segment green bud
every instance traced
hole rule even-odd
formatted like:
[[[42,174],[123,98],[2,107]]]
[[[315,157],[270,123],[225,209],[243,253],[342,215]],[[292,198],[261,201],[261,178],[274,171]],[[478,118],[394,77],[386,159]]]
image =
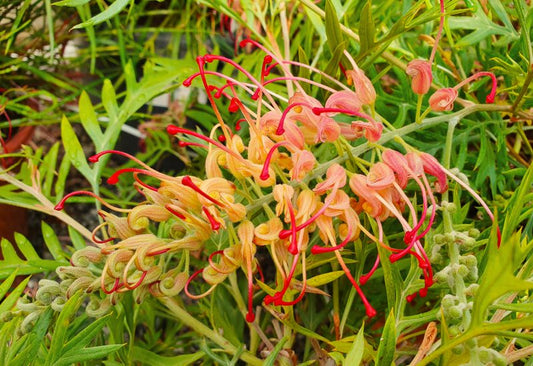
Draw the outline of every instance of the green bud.
[[[444,296],[441,303],[443,308],[449,308],[455,305],[457,300],[455,296],[448,294]]]
[[[456,325],[454,326],[450,326],[448,329],[449,333],[451,337],[455,337],[461,334],[461,332],[458,326]]]
[[[467,266],[461,264],[456,266],[456,272],[460,277],[464,278],[469,275],[470,272]]]
[[[480,231],[479,230],[475,228],[471,228],[468,232],[468,236],[470,236],[470,237],[475,239],[479,237],[480,233]]]
[[[463,311],[457,306],[453,306],[448,308],[448,314],[450,319],[453,320],[460,320],[463,316]]]
[[[10,321],[13,319],[14,315],[11,311],[6,311],[1,314],[0,315],[0,321],[1,323],[5,323]]]
[[[470,284],[465,290],[465,294],[468,296],[473,296],[476,294],[479,287],[479,284],[475,283]]]
[[[455,242],[455,237],[454,233],[445,233],[444,235],[445,243],[447,244],[451,244]]]
[[[461,344],[452,348],[452,352],[457,355],[461,355],[465,350],[464,346]]]
[[[483,364],[487,364],[491,362],[493,359],[492,353],[488,349],[484,347],[480,347],[479,349],[478,347],[478,355],[479,359]]]
[[[442,234],[435,234],[433,237],[435,244],[443,244],[445,241],[444,235]]]

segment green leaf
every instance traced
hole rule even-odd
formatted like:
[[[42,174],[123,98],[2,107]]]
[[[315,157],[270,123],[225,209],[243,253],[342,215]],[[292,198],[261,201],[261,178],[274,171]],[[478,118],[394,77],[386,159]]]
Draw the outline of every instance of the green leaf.
[[[533,303],[509,303],[511,304],[503,303],[496,303],[498,304],[491,305],[490,308],[493,309],[500,309],[507,310],[515,312],[528,313],[533,313]]]
[[[96,147],[98,144],[100,140],[101,142],[103,135],[98,122],[97,117],[90,99],[88,95],[85,91],[82,91],[79,100],[79,115],[82,125],[89,136],[95,145]]]
[[[89,2],[91,0],[63,0],[56,2],[52,3],[52,5],[61,6],[66,6],[73,7],[83,5]]]
[[[80,233],[70,226],[68,226],[68,230],[69,234],[73,247],[77,250],[83,249],[87,246],[84,238]]]
[[[101,318],[94,321],[77,334],[65,344],[62,350],[62,354],[66,354],[72,351],[76,351],[87,346],[93,339],[102,329],[107,321],[109,316],[105,316]]]
[[[56,165],[58,157],[59,151],[59,142],[56,142],[50,149],[44,158],[43,163],[39,166],[39,170],[41,175],[44,179],[43,183],[41,184],[42,188],[42,192],[46,197],[50,197],[54,181],[56,170]]]
[[[39,260],[40,258],[30,241],[23,235],[19,233],[15,233],[14,236],[15,242],[18,248],[27,260]]]
[[[325,73],[335,78],[337,74],[339,69],[339,64],[341,61],[343,54],[344,51],[346,47],[346,43],[342,41],[342,43],[338,45],[334,52],[332,57],[324,70]],[[332,83],[328,80],[326,79],[323,81],[327,84],[331,84]]]
[[[126,6],[131,0],[116,0],[108,7],[102,12],[94,16],[88,20],[84,22],[73,27],[72,29],[76,29],[83,28],[89,26],[93,26],[101,23],[111,18],[123,10]]]
[[[105,345],[85,348],[78,350],[74,350],[66,354],[53,364],[53,366],[66,366],[81,362],[99,359],[107,356],[110,354],[115,352],[125,345],[119,344],[113,344],[111,345]]]
[[[139,362],[144,365],[153,366],[185,366],[193,363],[201,359],[205,356],[205,353],[201,351],[191,354],[181,355],[177,356],[169,357],[162,356],[138,346],[133,346],[133,360]]]
[[[343,36],[339,21],[337,15],[336,9],[332,3],[331,0],[327,0],[325,7],[325,23],[327,39],[329,47],[332,53],[336,52],[338,46],[342,43],[344,43]]]
[[[46,360],[46,365],[49,366],[53,365],[61,356],[63,347],[67,341],[67,332],[69,328],[71,317],[72,319],[80,306],[83,299],[80,292],[76,292],[65,304],[55,324],[55,325],[48,354]]]
[[[395,354],[396,348],[396,322],[393,310],[391,310],[385,324],[378,348],[376,366],[390,366],[393,362]]]
[[[533,182],[533,165],[530,165],[525,174],[519,187],[515,192],[509,201],[506,208],[507,211],[506,216],[501,234],[502,242],[508,241],[512,234],[521,223],[520,217],[523,209],[526,203],[531,202],[525,198],[530,193]]]
[[[289,336],[287,335],[282,338],[270,352],[268,356],[264,361],[263,366],[274,366],[278,356],[286,342],[289,340]]]
[[[92,170],[89,166],[87,162],[81,145],[71,125],[66,116],[63,116],[61,123],[61,139],[63,143],[66,154],[72,164],[79,171],[83,174],[85,178],[91,181],[94,179]]]
[[[16,270],[19,275],[25,275],[50,271],[54,271],[59,266],[65,264],[65,262],[50,260],[36,259],[24,260],[19,257],[11,243],[7,239],[3,238],[0,243],[4,259],[0,261],[0,280],[9,277]]]
[[[0,299],[3,299],[4,297],[10,289],[17,275],[17,271],[15,270],[13,273],[0,284]],[[0,313],[1,315],[1,311]]]
[[[21,347],[14,358],[7,363],[11,366],[18,366],[37,365],[40,363],[36,359],[36,355],[40,347],[43,347],[43,342],[49,326],[52,320],[53,312],[52,307],[47,307],[40,315],[34,327],[28,335],[24,338],[19,339],[19,342],[22,342]]]
[[[306,65],[309,65],[309,61],[307,57],[307,55],[304,49],[300,46],[298,48],[298,61]],[[298,72],[299,76],[306,79],[310,79],[310,71],[308,68],[304,67],[300,67]],[[311,88],[309,87],[311,86],[306,83],[301,83],[302,88],[303,88],[306,93],[310,93]]]
[[[117,119],[118,110],[118,106],[116,98],[116,94],[113,85],[109,79],[105,79],[102,88],[102,103],[111,121],[113,121]]]
[[[516,277],[514,273],[521,267],[524,260],[533,248],[533,241],[526,244],[526,240],[520,240],[521,232],[515,232],[511,237],[501,242],[501,246],[497,248],[497,240],[490,240],[488,251],[488,264],[483,273],[479,281],[479,287],[474,300],[472,315],[471,329],[482,324],[486,316],[486,310],[495,300],[507,293],[533,289],[533,282],[524,280]],[[496,236],[493,231],[492,237]]]
[[[20,283],[17,286],[6,298],[2,300],[0,304],[0,314],[7,311],[11,310],[13,308],[24,291],[31,277],[27,277]],[[8,291],[13,282],[14,278],[17,274],[16,269],[9,278],[5,280],[2,284],[2,288],[0,291],[5,293],[3,288],[5,284],[9,285],[7,286]]]
[[[313,287],[318,287],[324,285],[333,281],[342,276],[344,272],[340,270],[338,271],[334,271],[315,276],[307,280],[307,285]]]
[[[359,55],[362,55],[374,46],[375,25],[372,17],[371,0],[368,0],[363,8],[361,13],[359,26],[360,46],[360,50]]]
[[[349,366],[355,366],[360,365],[364,354],[364,323],[363,323],[352,346],[352,347],[346,356],[344,365]]]
[[[42,231],[44,240],[46,245],[53,257],[57,260],[63,260],[67,263],[67,259],[65,253],[62,248],[58,238],[52,227],[42,220],[41,227]]]

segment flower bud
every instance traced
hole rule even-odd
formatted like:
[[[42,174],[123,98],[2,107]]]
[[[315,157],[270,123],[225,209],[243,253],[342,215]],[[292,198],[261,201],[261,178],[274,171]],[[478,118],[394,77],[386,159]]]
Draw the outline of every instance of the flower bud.
[[[111,302],[109,297],[102,299],[96,296],[91,296],[91,298],[86,308],[85,307],[86,312],[89,317],[99,318],[107,314],[111,308]]]
[[[362,70],[358,68],[354,70],[347,70],[346,75],[348,76],[348,80],[349,84],[353,82],[357,96],[358,96],[361,103],[365,105],[369,105],[374,103],[376,99],[376,93],[372,83]]]
[[[452,110],[454,106],[454,102],[456,99],[458,94],[456,90],[452,88],[442,88],[433,93],[429,99],[429,104],[432,110],[437,112],[444,111],[448,111]]]
[[[427,93],[431,87],[432,79],[431,63],[429,61],[416,59],[411,61],[407,66],[406,72],[412,79],[411,87],[414,93],[421,95],[423,95]]]
[[[67,301],[65,297],[63,296],[59,296],[55,298],[51,304],[51,307],[54,311],[59,312],[62,310]]]
[[[78,250],[73,254],[71,258],[71,262],[73,266],[82,267],[88,267],[90,263],[95,263],[100,262],[103,256],[100,249],[95,247],[89,246],[82,249]]]

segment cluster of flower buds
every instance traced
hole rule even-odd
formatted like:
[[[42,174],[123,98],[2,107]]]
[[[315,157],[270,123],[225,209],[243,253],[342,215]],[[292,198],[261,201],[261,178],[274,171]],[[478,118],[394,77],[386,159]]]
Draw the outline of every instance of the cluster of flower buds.
[[[375,102],[376,94],[371,82],[347,53],[353,69],[345,71],[348,86],[313,67],[280,58],[253,41],[247,40],[240,43],[260,48],[265,54],[258,79],[232,59],[210,54],[197,58],[199,72],[186,79],[183,84],[188,87],[196,80],[201,81],[218,121],[208,136],[179,126],[169,125],[167,131],[180,139],[180,146],[206,150],[205,179],[189,176],[174,177],[156,171],[134,157],[118,151],[103,151],[88,159],[95,164],[103,154],[120,154],[134,161],[140,167],[119,169],[106,182],[115,185],[122,174],[131,173],[135,180],[134,186],[146,200],[130,209],[115,207],[102,200],[104,206],[125,216],[119,217],[110,212],[100,211],[103,223],[94,230],[93,241],[96,246],[73,256],[73,265],[79,270],[98,266],[98,275],[82,275],[69,286],[79,287],[82,281],[89,290],[100,289],[111,296],[132,290],[140,295],[150,293],[156,296],[174,296],[183,290],[191,299],[206,296],[230,275],[240,269],[245,273],[248,285],[248,306],[246,318],[251,323],[255,317],[253,309],[256,273],[261,276],[261,264],[256,257],[257,246],[266,246],[275,266],[277,283],[263,300],[266,305],[281,306],[294,305],[313,289],[307,286],[306,261],[310,255],[333,255],[360,296],[369,318],[376,314],[360,287],[366,283],[379,264],[379,257],[370,272],[359,279],[355,279],[342,254],[342,249],[362,234],[391,251],[390,261],[394,262],[409,254],[415,256],[424,276],[424,286],[418,293],[424,297],[434,280],[431,265],[421,242],[433,224],[436,202],[434,192],[446,191],[448,177],[469,188],[428,154],[412,151],[404,154],[387,148],[380,153],[381,161],[373,164],[367,174],[349,170],[342,162],[319,161],[315,145],[363,138],[374,143],[379,141],[384,126],[373,118],[371,105]],[[383,241],[382,222],[390,217],[398,220],[406,235],[400,248],[388,247]],[[405,192],[410,180],[421,191],[422,201],[421,215]],[[291,67],[305,68],[329,81],[329,85],[291,74]],[[360,215],[367,215],[375,220],[379,229],[378,239],[360,223]],[[190,287],[199,274],[210,287],[201,294],[195,294]],[[305,92],[304,82],[328,95],[324,103]],[[235,69],[229,75],[207,69],[210,63],[222,63]],[[208,260],[201,268],[190,263],[186,252]],[[218,250],[201,255],[207,241],[220,242]],[[55,207],[60,210],[70,196],[82,194],[96,196],[89,192],[72,192]],[[308,248],[312,238],[317,236],[321,242]],[[224,114],[239,120],[233,127]],[[407,206],[412,220],[402,216]],[[218,106],[227,105],[228,113],[222,113]],[[437,178],[432,187],[427,175]],[[159,183],[149,185],[146,177]],[[287,95],[279,94],[286,85]],[[301,274],[301,282],[294,278]],[[295,288],[300,293],[294,298]]]
[[[414,93],[423,96],[429,92],[433,79],[432,67],[440,39],[442,35],[445,11],[444,0],[439,0],[440,8],[440,19],[439,26],[429,60],[414,59],[407,66],[406,71],[407,75],[411,77],[411,87]],[[479,72],[464,80],[452,88],[442,88],[433,93],[429,99],[429,103],[430,109],[436,112],[447,111],[452,110],[460,88],[472,81],[483,76],[489,76],[492,80],[492,86],[491,91],[486,97],[485,102],[489,104],[494,102],[496,93],[497,83],[495,75],[490,72]]]

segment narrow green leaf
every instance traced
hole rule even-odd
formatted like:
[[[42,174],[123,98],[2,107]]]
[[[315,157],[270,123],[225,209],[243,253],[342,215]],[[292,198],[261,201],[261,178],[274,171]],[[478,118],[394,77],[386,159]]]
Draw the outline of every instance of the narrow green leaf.
[[[71,164],[69,157],[64,157],[61,162],[59,169],[57,178],[54,187],[54,191],[56,199],[56,204],[63,197],[66,181],[70,170]]]
[[[325,7],[325,23],[327,39],[329,47],[332,53],[336,52],[339,45],[344,41],[342,32],[335,8],[331,1],[332,0],[327,0]]]
[[[81,292],[77,292],[65,304],[55,324],[54,330],[51,341],[49,350],[46,361],[46,365],[49,366],[53,365],[56,361],[60,359],[63,347],[66,342],[67,333],[70,324],[70,320],[75,314],[82,302]]]
[[[507,213],[503,228],[501,234],[502,242],[505,242],[512,234],[520,224],[520,216],[524,205],[530,201],[526,199],[526,195],[530,192],[533,184],[533,165],[531,165],[526,172],[519,187],[510,199],[506,209]]]
[[[89,166],[87,162],[81,145],[71,125],[66,116],[63,116],[61,123],[61,139],[63,143],[66,154],[74,167],[83,174],[85,178],[92,182],[93,178],[93,171]]]
[[[346,356],[344,365],[349,366],[357,366],[361,363],[364,353],[364,322],[359,331],[350,351]]]
[[[306,65],[309,65],[309,61],[306,53],[303,48],[300,46],[298,48],[298,61]],[[309,69],[304,67],[300,67],[299,70],[299,77],[306,78],[304,79],[309,79],[310,77],[310,71]],[[310,93],[311,88],[309,87],[311,86],[306,83],[301,83],[302,87],[306,93]]]
[[[113,121],[117,119],[118,110],[118,106],[116,98],[115,90],[110,80],[105,79],[103,84],[102,91],[102,103],[111,121]]]
[[[15,233],[14,235],[15,243],[16,243],[18,248],[22,253],[24,256],[26,260],[37,260],[41,259],[35,250],[31,242],[23,235],[19,233]]]
[[[15,39],[19,31],[30,23],[26,22],[21,26],[19,26],[25,13],[31,3],[31,0],[25,0],[21,7],[16,11],[16,17],[13,23],[9,33],[9,37],[7,41],[4,53],[7,55],[9,50]],[[6,23],[6,25],[8,24],[10,23]]]
[[[117,14],[126,7],[126,5],[132,0],[115,0],[109,7],[102,12],[94,16],[88,20],[84,22],[73,27],[73,29],[77,29],[99,24],[111,18]]]
[[[42,221],[41,226],[42,231],[44,240],[46,245],[53,257],[57,260],[65,260],[66,262],[66,257],[65,253],[62,248],[58,238],[54,231],[46,222]]]
[[[0,244],[2,252],[4,259],[2,262],[11,264],[12,263],[16,263],[20,261],[21,260],[10,241],[6,238],[2,238],[0,242]]]
[[[133,346],[133,360],[139,362],[144,365],[153,366],[186,366],[195,362],[201,359],[205,356],[205,353],[201,351],[191,354],[182,355],[170,357],[161,356],[151,351],[145,349],[138,346]]]
[[[98,122],[96,113],[95,112],[91,101],[88,94],[83,90],[79,99],[79,115],[82,125],[89,136],[93,142],[96,147],[103,137],[103,135]]]
[[[49,197],[51,194],[52,188],[54,184],[54,180],[56,171],[56,167],[59,150],[59,142],[56,142],[50,149],[44,158],[42,163],[39,168],[41,175],[44,179],[42,186],[42,192],[45,196]]]
[[[378,348],[376,363],[376,366],[391,366],[395,357],[396,345],[396,322],[393,310],[391,310],[385,324]]]
[[[341,42],[343,43],[339,44],[333,53],[333,55],[331,59],[324,70],[325,73],[335,78],[337,74],[339,69],[339,64],[341,61],[343,54],[344,51],[346,47],[346,42]],[[329,84],[332,83],[328,80],[323,80],[327,83],[325,84]]]
[[[0,284],[0,299],[3,299],[6,294],[10,289],[17,275],[17,271],[14,271],[13,273]],[[1,311],[0,313],[1,315]]]
[[[62,350],[62,354],[66,354],[72,351],[75,351],[83,348],[87,346],[101,330],[105,325],[108,320],[109,316],[105,316],[94,321],[78,333],[71,339],[65,344]]]
[[[15,305],[26,288],[27,285],[30,279],[29,275],[27,278],[26,278],[20,283],[17,286],[9,295],[6,299],[4,299],[0,305],[0,314],[4,313],[3,312],[11,310]],[[15,273],[16,271],[12,272]]]
[[[343,271],[339,270],[318,275],[308,279],[306,284],[312,287],[318,287],[326,284],[332,282],[343,275],[344,273]]]
[[[263,366],[274,366],[278,356],[286,342],[290,339],[288,335],[286,335],[278,342],[267,358],[263,361]]]
[[[362,10],[360,17],[359,29],[360,43],[360,50],[359,55],[365,54],[368,50],[372,48],[374,44],[375,29],[375,25],[372,17],[371,0],[368,0]]]
[[[109,345],[98,346],[86,348],[79,350],[77,349],[67,353],[54,363],[53,362],[53,366],[66,366],[81,362],[100,359],[109,355],[115,352],[125,345],[119,344],[113,344]]]
[[[20,351],[16,353],[17,355],[14,359],[9,362],[9,366],[18,366],[37,365],[41,363],[36,358],[39,348],[43,345],[43,341],[50,325],[53,315],[53,310],[49,307],[40,314],[40,315],[34,327],[28,335],[28,336],[25,340],[23,347]]]
[[[84,248],[87,246],[84,238],[80,233],[70,226],[68,226],[68,231],[72,244],[76,250],[79,250]]]
[[[524,313],[533,313],[533,303],[512,303],[508,304],[502,303],[496,303],[498,304],[491,305],[490,308],[493,309],[500,309]]]
[[[91,0],[63,0],[59,1],[52,3],[52,5],[61,6],[66,6],[73,7],[85,4],[89,2]]]

